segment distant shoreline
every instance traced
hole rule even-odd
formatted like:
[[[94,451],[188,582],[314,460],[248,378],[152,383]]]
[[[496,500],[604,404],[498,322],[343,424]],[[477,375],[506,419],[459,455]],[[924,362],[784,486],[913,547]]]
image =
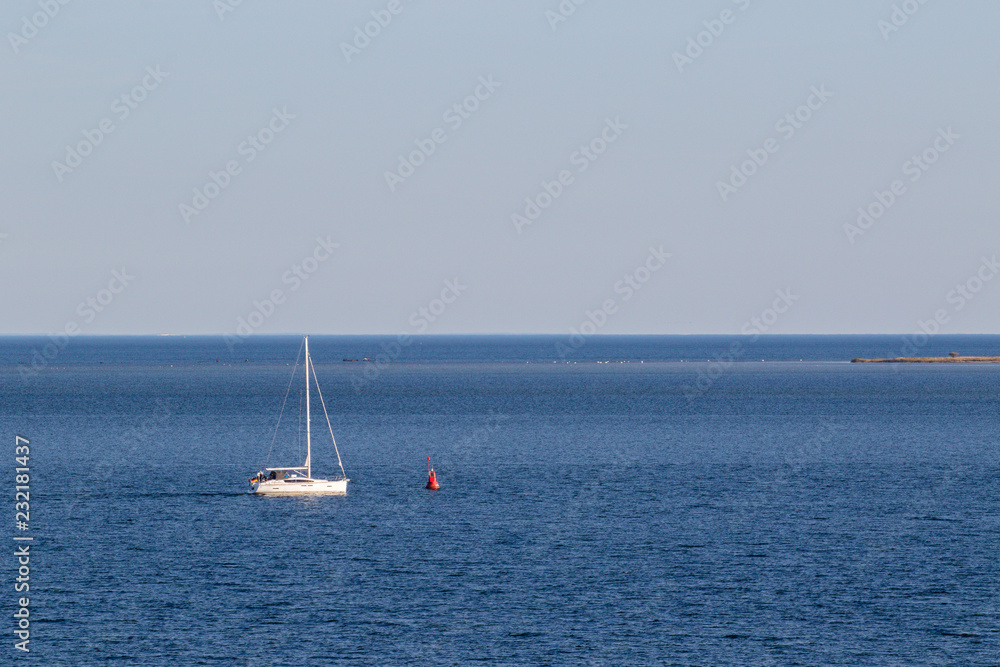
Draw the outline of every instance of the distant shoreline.
[[[853,363],[1000,363],[1000,356],[949,356],[945,357],[907,357],[885,358],[855,358],[850,361]]]

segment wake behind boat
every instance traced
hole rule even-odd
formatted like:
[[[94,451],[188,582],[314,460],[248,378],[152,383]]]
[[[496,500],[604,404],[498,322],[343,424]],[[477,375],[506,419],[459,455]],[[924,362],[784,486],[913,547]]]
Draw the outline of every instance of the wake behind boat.
[[[302,466],[286,467],[267,467],[249,480],[251,493],[262,495],[291,495],[346,494],[348,480],[344,470],[323,398],[309,353],[308,335],[304,338],[305,356],[305,369],[306,457]],[[310,372],[316,384],[316,390],[320,400],[342,474],[341,478],[332,480],[313,478],[311,474]],[[286,391],[285,403],[289,393]],[[278,427],[274,430],[276,437]],[[282,404],[282,414],[285,408]],[[281,418],[279,414],[278,425]]]

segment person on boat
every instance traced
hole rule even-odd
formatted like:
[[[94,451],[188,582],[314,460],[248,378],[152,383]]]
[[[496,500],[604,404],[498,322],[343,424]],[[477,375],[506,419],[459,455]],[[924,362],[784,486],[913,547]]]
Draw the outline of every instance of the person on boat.
[[[276,478],[276,472],[272,470],[268,478],[270,480],[275,480]]]

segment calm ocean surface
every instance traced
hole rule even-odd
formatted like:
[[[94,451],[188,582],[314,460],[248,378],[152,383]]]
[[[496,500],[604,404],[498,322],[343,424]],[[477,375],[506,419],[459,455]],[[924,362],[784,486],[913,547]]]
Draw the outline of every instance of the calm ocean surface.
[[[914,341],[896,336],[650,337],[561,337],[421,337],[397,348],[395,337],[310,337],[310,348],[350,483],[346,497],[264,498],[247,495],[247,478],[265,464],[301,337],[252,337],[229,349],[222,337],[0,338],[0,412],[8,535],[2,572],[3,664],[110,665],[1000,665],[1000,364],[897,365],[845,363],[854,356],[1000,354],[1000,336],[946,336]],[[15,434],[30,439],[30,655],[15,650],[15,580]],[[299,383],[294,385],[270,459],[272,465],[299,465]],[[333,477],[337,459],[314,402],[313,474]],[[439,473],[440,492],[425,491],[427,455]]]

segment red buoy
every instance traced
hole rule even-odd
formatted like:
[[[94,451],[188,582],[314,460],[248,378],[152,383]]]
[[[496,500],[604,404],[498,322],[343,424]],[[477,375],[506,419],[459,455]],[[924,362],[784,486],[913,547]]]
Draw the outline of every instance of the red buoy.
[[[425,488],[429,490],[439,490],[439,485],[437,481],[435,471],[431,468],[430,463],[430,457],[428,457],[428,470],[429,472],[428,481]]]

